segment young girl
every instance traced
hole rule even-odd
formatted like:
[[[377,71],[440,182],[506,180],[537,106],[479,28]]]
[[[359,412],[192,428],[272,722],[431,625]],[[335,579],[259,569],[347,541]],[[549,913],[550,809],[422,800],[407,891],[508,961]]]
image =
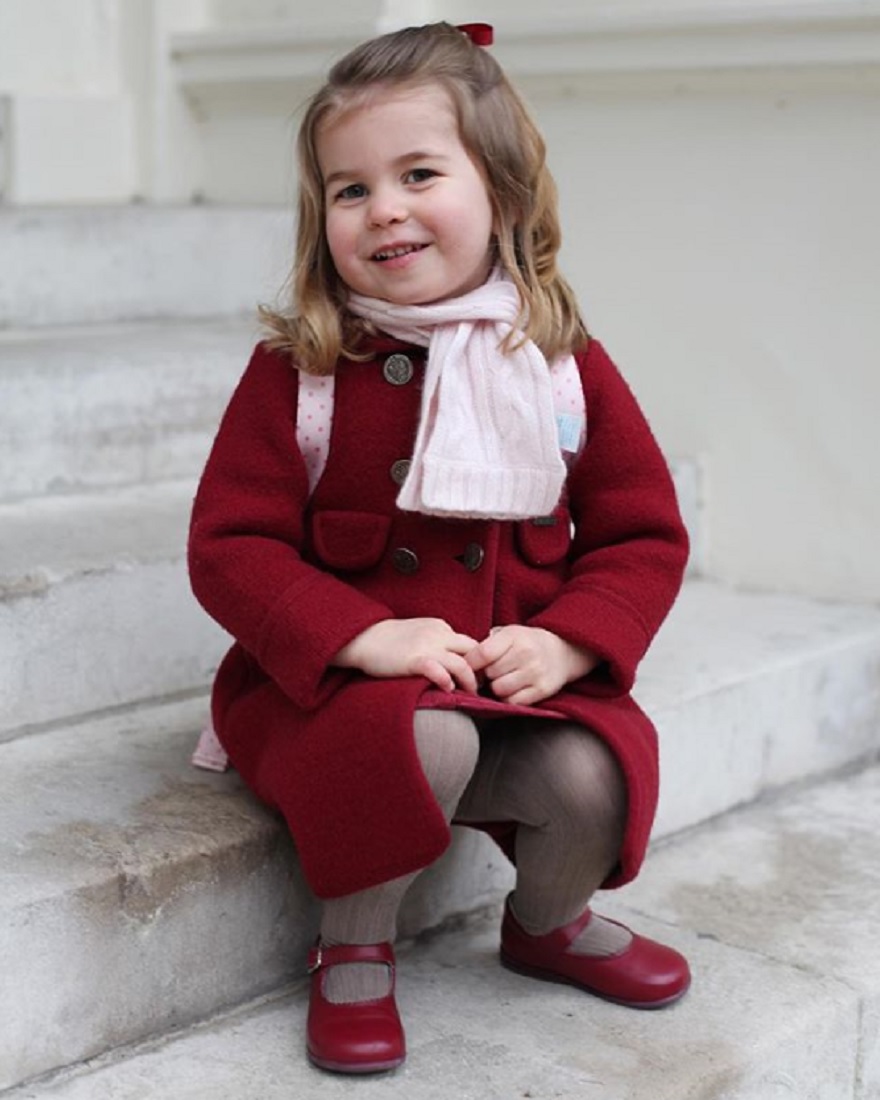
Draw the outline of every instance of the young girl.
[[[559,235],[555,194],[540,135],[485,45],[490,29],[438,24],[392,33],[362,45],[340,61],[309,105],[299,136],[300,194],[292,311],[266,314],[272,337],[258,346],[223,419],[195,501],[190,542],[191,581],[199,601],[237,639],[216,676],[212,716],[222,744],[249,787],[283,813],[294,836],[306,877],[324,904],[319,938],[310,955],[309,1058],[325,1070],[359,1073],[395,1068],[405,1057],[404,1034],[394,1001],[394,920],[406,888],[449,845],[451,821],[489,830],[517,866],[501,929],[501,962],[529,977],[561,982],[638,1009],[668,1004],[686,992],[690,973],[682,956],[590,911],[595,889],[625,884],[640,869],[655,809],[658,781],[655,731],[629,695],[638,663],[678,593],[687,542],[666,465],[634,399],[601,346],[587,336],[571,291],[556,268]]]

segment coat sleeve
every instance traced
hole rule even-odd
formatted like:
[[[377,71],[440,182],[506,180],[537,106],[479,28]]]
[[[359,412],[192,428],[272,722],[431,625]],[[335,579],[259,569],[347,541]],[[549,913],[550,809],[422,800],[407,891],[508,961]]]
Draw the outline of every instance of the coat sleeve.
[[[224,415],[197,492],[190,525],[188,556],[191,584],[196,597],[209,614],[244,647],[297,705],[309,710],[317,706],[351,674],[328,664],[341,648],[371,624],[394,616],[390,609],[301,559],[305,511],[309,493],[306,469],[296,441],[297,376],[288,357],[258,345]]]
[[[588,416],[588,439],[568,479],[569,503],[573,525],[571,576],[551,604],[529,620],[529,625],[543,627],[572,643],[590,649],[604,658],[601,667],[588,679],[591,690],[615,695],[631,690],[637,667],[680,590],[688,551],[688,540],[678,507],[673,483],[665,460],[632,393],[600,344],[592,340],[579,362]]]

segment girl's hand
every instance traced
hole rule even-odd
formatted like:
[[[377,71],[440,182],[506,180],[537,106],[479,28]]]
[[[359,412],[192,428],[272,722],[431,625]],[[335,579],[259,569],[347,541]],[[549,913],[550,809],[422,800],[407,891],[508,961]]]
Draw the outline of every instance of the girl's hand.
[[[457,686],[466,691],[475,692],[477,688],[477,676],[463,656],[477,646],[476,639],[455,632],[448,623],[439,618],[385,619],[368,628],[341,649],[332,662],[335,666],[357,669],[373,677],[424,676],[442,690],[453,691]]]
[[[593,652],[573,645],[545,629],[520,625],[510,625],[494,629],[487,638],[467,654],[467,662],[475,672],[483,672],[490,682],[494,693],[497,697],[513,704],[530,705],[538,703],[554,694],[566,684],[588,673],[599,664],[599,658]]]

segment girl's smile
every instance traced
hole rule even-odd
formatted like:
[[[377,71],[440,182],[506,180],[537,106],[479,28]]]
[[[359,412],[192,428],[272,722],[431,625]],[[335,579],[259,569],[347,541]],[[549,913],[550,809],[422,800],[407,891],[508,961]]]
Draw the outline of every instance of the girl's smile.
[[[493,210],[482,174],[459,139],[457,121],[449,95],[437,84],[424,87],[387,89],[363,104],[344,111],[318,130],[316,144],[325,190],[327,242],[339,276],[352,291],[399,304],[425,304],[466,293],[485,282],[492,265]]]

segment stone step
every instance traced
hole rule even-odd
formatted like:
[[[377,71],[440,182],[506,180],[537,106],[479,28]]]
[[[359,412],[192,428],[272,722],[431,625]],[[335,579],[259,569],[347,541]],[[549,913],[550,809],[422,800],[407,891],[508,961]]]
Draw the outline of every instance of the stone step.
[[[194,476],[203,464],[220,415],[258,337],[255,322],[226,319],[202,323],[174,321],[0,332],[0,468],[3,472],[0,500]]]
[[[209,620],[190,594],[184,559],[188,518],[196,483],[196,475],[186,479],[0,503],[0,661],[5,672],[0,684],[0,742],[29,728],[171,694],[205,689],[228,642],[223,632]],[[677,464],[684,507],[697,534],[702,517],[696,477],[690,463]],[[197,458],[200,466],[211,435],[201,436],[192,423],[181,432],[179,462]],[[133,464],[139,461],[136,446],[127,457]]]
[[[187,761],[207,709],[205,697],[195,696],[148,708],[122,710],[0,744],[0,971],[16,995],[0,1000],[0,1088],[194,1021],[295,978],[314,927],[314,910],[281,823],[244,792],[236,775],[199,773]],[[815,604],[801,600],[730,593],[706,582],[690,582],[644,667],[638,695],[660,727],[665,789],[656,837],[705,821],[795,778],[818,775],[876,753],[879,716],[880,613],[876,609]],[[510,870],[487,839],[463,830],[443,861],[420,879],[407,901],[401,933],[413,935],[453,914],[472,911],[498,899],[510,885]],[[167,613],[155,600],[146,604],[153,618]]]
[[[11,995],[0,999],[0,1089],[142,1037],[187,1024],[298,976],[307,944],[314,935],[314,904],[303,882],[288,835],[274,815],[255,802],[233,771],[222,775],[197,770],[188,763],[197,728],[204,719],[208,701],[199,697],[105,716],[97,720],[0,744],[0,972]],[[505,888],[509,873],[486,838],[468,832],[420,882],[408,900],[401,929],[412,934],[452,914],[490,903]]]
[[[641,667],[635,694],[659,727],[663,781],[655,833],[662,836],[699,823],[777,787],[825,774],[871,755],[880,749],[880,610],[876,606],[839,604],[778,594],[739,592],[710,581],[687,581],[678,602]]]
[[[0,740],[43,725],[160,696],[204,690],[227,642],[222,632],[203,613],[189,592],[184,563],[186,520],[193,494],[193,483],[186,480],[88,495],[49,497],[0,506],[0,665],[5,671],[0,683]]]
[[[125,207],[0,209],[0,328],[99,323],[158,318],[176,319],[252,315],[259,301],[274,301],[288,273],[293,251],[293,217],[288,207],[132,206]]]
[[[302,981],[290,991],[159,1041],[153,1041],[10,1093],[9,1100],[146,1100],[153,1097],[284,1100],[290,1096],[344,1098],[357,1091],[394,1100],[549,1098],[560,1100],[764,1100],[874,1100],[880,1093],[880,927],[874,917],[880,905],[876,839],[880,825],[880,769],[875,768],[770,803],[751,807],[656,848],[638,882],[601,900],[600,910],[682,950],[690,960],[695,980],[685,1000],[658,1013],[639,1013],[597,1000],[569,987],[539,983],[504,970],[497,964],[498,910],[456,929],[399,948],[398,999],[407,1030],[408,1062],[395,1073],[356,1083],[310,1068],[303,1055],[307,995]],[[247,936],[232,950],[248,954]]]

